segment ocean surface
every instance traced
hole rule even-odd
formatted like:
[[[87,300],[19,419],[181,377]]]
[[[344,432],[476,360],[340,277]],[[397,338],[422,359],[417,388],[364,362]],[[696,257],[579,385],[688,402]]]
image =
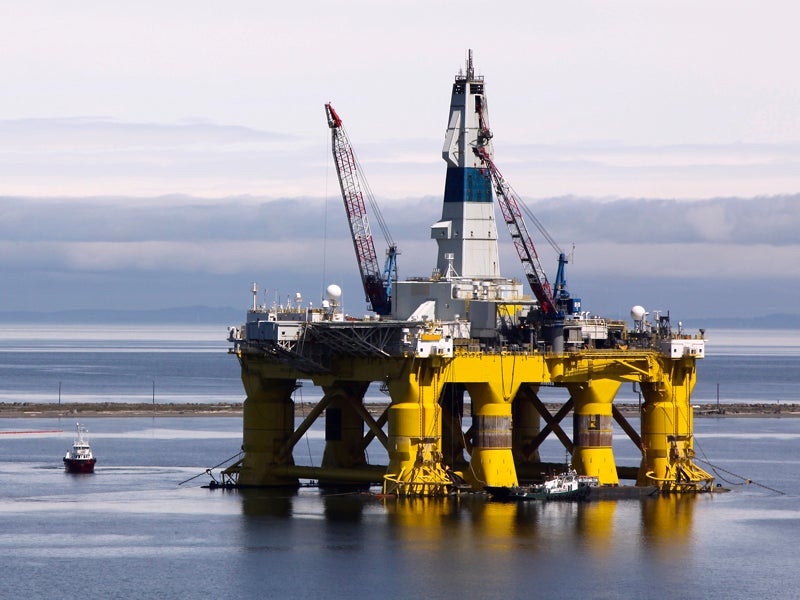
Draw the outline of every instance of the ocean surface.
[[[494,503],[479,494],[447,499],[386,500],[369,494],[324,494],[311,486],[295,492],[257,490],[227,491],[203,488],[211,480],[205,470],[237,457],[241,443],[241,419],[232,417],[161,417],[157,413],[147,418],[82,418],[99,461],[94,475],[64,474],[61,459],[73,439],[75,419],[33,418],[0,419],[0,558],[4,571],[1,597],[66,598],[323,598],[334,597],[375,598],[727,598],[794,597],[800,583],[795,552],[800,533],[800,418],[699,418],[694,422],[698,463],[732,491],[694,497],[578,503]],[[240,402],[244,398],[235,357],[228,355],[224,327],[0,327],[0,402],[59,402],[85,401]],[[719,383],[720,402],[800,403],[800,331],[709,331],[708,357],[700,362],[694,402],[715,402]],[[297,464],[319,465],[325,437],[321,427],[314,427],[294,451]],[[618,464],[638,465],[636,448],[618,431],[614,451]],[[552,438],[542,448],[543,460],[564,461],[563,448]],[[368,450],[371,462],[385,462],[385,452],[374,443]],[[632,388],[622,392],[635,401]]]

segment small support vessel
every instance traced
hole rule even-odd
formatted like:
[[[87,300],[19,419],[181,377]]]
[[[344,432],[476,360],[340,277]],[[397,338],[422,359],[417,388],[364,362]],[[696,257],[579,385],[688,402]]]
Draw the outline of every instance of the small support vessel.
[[[537,485],[505,487],[501,486],[486,486],[486,491],[496,500],[506,501],[521,500],[582,500],[588,498],[592,488],[598,486],[598,478],[578,475],[575,470],[570,468],[565,472],[554,476]]]
[[[89,443],[83,436],[87,430],[78,423],[76,423],[77,436],[73,443],[72,450],[67,452],[63,459],[65,470],[70,473],[93,473],[96,460],[93,454]]]

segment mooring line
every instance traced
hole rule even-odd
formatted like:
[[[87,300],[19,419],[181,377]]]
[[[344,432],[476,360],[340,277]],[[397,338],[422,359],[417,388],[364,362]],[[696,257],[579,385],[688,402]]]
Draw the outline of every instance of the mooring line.
[[[742,484],[739,484],[725,480],[722,476],[719,477],[732,485],[737,485],[752,484],[781,495],[786,495],[786,492],[771,487],[757,482],[749,478],[737,474],[715,465],[708,461],[695,457],[695,460],[704,463],[709,466],[715,471],[721,471],[742,480]]]
[[[240,451],[231,457],[226,459],[214,466],[207,469],[201,473],[198,474],[177,484],[178,485],[182,485],[199,477],[203,475],[210,474],[210,471],[219,467],[225,464],[241,455],[243,453]]]

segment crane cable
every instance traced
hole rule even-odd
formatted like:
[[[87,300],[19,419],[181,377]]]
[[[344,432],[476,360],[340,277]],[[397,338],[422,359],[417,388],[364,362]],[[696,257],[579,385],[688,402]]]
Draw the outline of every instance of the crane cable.
[[[331,153],[328,149],[329,141],[329,136],[326,135],[325,154],[325,170],[323,200],[323,229],[322,233],[323,237],[321,259],[321,271],[322,279],[321,283],[322,297],[327,284],[327,263],[326,259],[328,254],[327,248],[328,240],[328,216],[329,194],[329,179],[331,160]]]
[[[555,240],[540,221],[516,193],[515,194],[519,202],[521,210],[523,211],[525,215],[535,226],[557,254],[563,254],[563,252]]]
[[[386,242],[388,247],[394,247],[395,245],[381,211],[366,177],[363,177],[363,183],[366,189],[367,198]],[[353,153],[354,158],[358,166],[359,170],[363,175],[364,171],[354,151]]]
[[[363,192],[367,199],[387,244],[390,247],[394,247],[395,244],[390,234],[386,223],[381,212],[367,178],[365,172],[351,143],[347,131],[342,123],[338,128],[344,136],[355,164],[359,182],[364,188]]]

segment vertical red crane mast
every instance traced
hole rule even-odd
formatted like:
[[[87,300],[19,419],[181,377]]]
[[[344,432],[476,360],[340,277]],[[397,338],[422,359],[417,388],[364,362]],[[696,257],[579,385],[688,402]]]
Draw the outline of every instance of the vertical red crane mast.
[[[485,166],[494,184],[502,214],[511,234],[512,240],[517,251],[530,286],[546,317],[553,318],[557,316],[557,312],[550,284],[540,262],[534,245],[524,222],[515,193],[500,172],[483,146],[474,148],[474,152]]]
[[[332,151],[355,251],[366,298],[373,311],[380,315],[387,315],[391,313],[391,305],[392,281],[395,275],[397,246],[392,242],[369,187],[359,166],[341,119],[329,103],[325,107],[332,138]],[[383,273],[380,268],[367,216],[365,197],[367,198],[377,216],[379,224],[388,242],[387,258]]]

